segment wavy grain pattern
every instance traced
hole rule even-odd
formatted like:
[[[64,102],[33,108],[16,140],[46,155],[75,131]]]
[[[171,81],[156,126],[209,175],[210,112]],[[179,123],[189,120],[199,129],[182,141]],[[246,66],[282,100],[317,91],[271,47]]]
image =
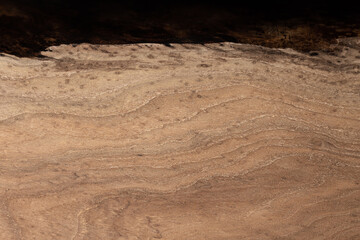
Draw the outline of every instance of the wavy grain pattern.
[[[45,59],[28,59],[5,55],[0,58],[0,239],[73,239],[352,239],[360,239],[360,39],[344,39],[334,46],[336,54],[320,53],[316,56],[310,56],[293,51],[230,43],[198,45],[186,44],[174,44],[170,46],[147,44],[115,46],[99,46],[86,44],[52,47],[43,53]]]

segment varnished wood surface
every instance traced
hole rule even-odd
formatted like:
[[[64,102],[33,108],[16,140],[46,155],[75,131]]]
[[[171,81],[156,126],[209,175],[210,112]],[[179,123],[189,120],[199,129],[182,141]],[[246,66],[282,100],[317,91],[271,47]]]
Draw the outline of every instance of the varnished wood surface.
[[[8,55],[0,56],[0,239],[13,240],[70,239],[265,239],[360,239],[360,39],[339,40],[332,55],[320,53],[314,57],[289,50],[268,49],[263,47],[228,43],[199,45],[175,44],[168,46],[153,44],[125,45],[121,46],[67,45],[52,48],[42,54],[48,57],[44,59],[19,58]]]

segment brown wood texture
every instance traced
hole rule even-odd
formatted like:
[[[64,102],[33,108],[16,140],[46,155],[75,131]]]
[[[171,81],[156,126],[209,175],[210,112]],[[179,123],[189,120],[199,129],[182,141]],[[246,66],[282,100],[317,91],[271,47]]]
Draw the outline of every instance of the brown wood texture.
[[[350,38],[337,41],[332,56],[321,52],[312,56],[287,49],[270,49],[263,47],[230,43],[218,43],[201,45],[185,44],[162,45],[146,44],[115,46],[99,46],[86,44],[52,47],[43,53],[47,58],[41,59],[19,58],[9,55],[0,56],[0,239],[39,239],[195,239],[360,239],[360,39]]]

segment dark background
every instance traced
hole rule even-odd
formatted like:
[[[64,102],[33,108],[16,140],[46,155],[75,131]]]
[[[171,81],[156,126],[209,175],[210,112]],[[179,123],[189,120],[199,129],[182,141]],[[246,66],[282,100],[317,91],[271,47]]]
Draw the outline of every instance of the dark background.
[[[204,2],[196,1],[123,1],[105,0],[101,1],[39,0],[24,0],[8,1],[0,0],[0,51],[21,56],[40,56],[40,52],[50,46],[65,43],[78,43],[111,44],[153,42],[165,44],[179,42],[201,43],[227,41],[264,45],[268,47],[289,47],[305,52],[316,50],[330,51],[330,44],[335,42],[335,38],[360,36],[360,7],[354,3],[343,1],[336,2],[328,1],[267,1],[263,3],[259,1],[208,1]]]

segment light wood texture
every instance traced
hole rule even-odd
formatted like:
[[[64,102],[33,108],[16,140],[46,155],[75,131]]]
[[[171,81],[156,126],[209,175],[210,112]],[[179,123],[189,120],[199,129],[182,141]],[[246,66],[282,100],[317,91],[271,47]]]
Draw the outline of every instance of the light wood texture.
[[[105,239],[360,239],[360,39],[347,39],[334,46],[336,55],[321,53],[316,56],[308,56],[289,49],[284,50],[229,43],[199,45],[175,44],[168,46],[153,44],[125,45],[121,46],[65,45],[51,48],[44,53],[45,59],[27,59],[4,55],[0,59],[0,239],[37,239]]]

